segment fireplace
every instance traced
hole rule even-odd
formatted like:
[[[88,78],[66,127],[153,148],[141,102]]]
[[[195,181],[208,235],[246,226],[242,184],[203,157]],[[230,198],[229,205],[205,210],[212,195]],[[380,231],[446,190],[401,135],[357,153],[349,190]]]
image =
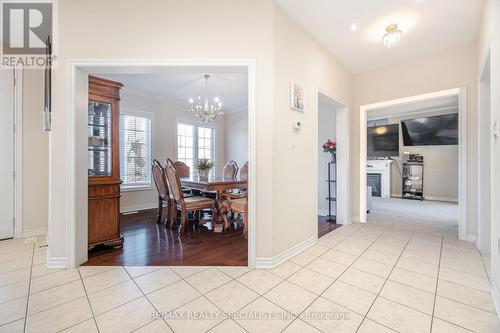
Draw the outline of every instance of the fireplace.
[[[372,187],[372,196],[381,197],[382,195],[382,182],[381,184],[382,175],[379,173],[368,173],[367,176],[367,185]]]

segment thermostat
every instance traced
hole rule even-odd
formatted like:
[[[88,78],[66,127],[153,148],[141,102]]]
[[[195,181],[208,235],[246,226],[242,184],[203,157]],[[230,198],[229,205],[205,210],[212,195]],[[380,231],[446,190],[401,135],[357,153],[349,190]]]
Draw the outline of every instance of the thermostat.
[[[294,129],[301,129],[302,125],[302,122],[300,121],[294,121],[293,124]]]

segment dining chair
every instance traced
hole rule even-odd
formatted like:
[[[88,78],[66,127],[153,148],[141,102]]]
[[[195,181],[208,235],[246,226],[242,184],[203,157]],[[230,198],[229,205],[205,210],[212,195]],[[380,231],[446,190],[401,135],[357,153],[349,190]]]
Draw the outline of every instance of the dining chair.
[[[240,180],[248,180],[248,161],[247,161],[239,171],[239,175]]]
[[[212,214],[211,222],[213,226],[216,210],[216,204],[214,200],[206,197],[196,196],[185,197],[182,188],[180,180],[180,174],[173,161],[168,158],[166,163],[167,179],[170,185],[176,209],[181,211],[180,224],[178,231],[181,232],[185,231],[187,220],[187,212],[196,212],[205,209],[210,209]]]
[[[222,175],[224,179],[235,179],[239,168],[237,164],[234,160],[231,160],[224,166]]]
[[[173,162],[175,166],[179,172],[179,176],[182,177],[189,177],[190,175],[190,167],[185,163],[181,161],[178,160]],[[190,189],[186,188],[183,188],[183,193],[184,191],[185,196],[198,195],[201,193],[198,191],[194,191]]]
[[[179,172],[180,177],[189,177],[190,175],[190,168],[186,163],[177,160],[173,162],[175,166]]]
[[[158,194],[158,208],[157,223],[160,223],[161,221],[163,210],[163,205],[165,202],[167,209],[167,216],[165,220],[166,225],[168,226],[172,219],[173,207],[173,201],[170,195],[166,174],[165,170],[161,164],[158,160],[154,159],[152,165],[152,173],[154,181]]]
[[[243,220],[244,228],[243,232],[245,238],[248,238],[248,200],[246,194],[239,194],[225,193],[221,196],[225,199],[222,204],[223,212],[222,216],[223,216],[225,227],[230,226],[227,217],[227,213],[231,212],[232,213],[236,213],[243,214]]]

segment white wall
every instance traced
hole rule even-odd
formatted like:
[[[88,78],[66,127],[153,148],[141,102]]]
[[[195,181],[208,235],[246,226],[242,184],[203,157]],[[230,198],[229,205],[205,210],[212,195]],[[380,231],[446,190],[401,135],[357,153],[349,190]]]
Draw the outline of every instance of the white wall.
[[[272,257],[273,240],[269,220],[273,213],[273,147],[274,133],[273,91],[274,87],[273,76],[274,57],[273,40],[273,2],[269,0],[221,0],[205,1],[143,0],[139,7],[136,1],[128,0],[89,1],[66,0],[58,2],[58,23],[60,27],[55,51],[58,57],[58,65],[53,74],[53,127],[50,144],[51,154],[51,165],[49,237],[49,263],[64,263],[70,254],[69,221],[75,215],[78,226],[85,224],[86,214],[82,206],[84,201],[80,195],[75,202],[71,196],[68,184],[72,171],[76,172],[77,185],[83,187],[86,179],[80,167],[69,165],[71,153],[75,148],[68,144],[72,134],[68,128],[68,109],[71,104],[69,63],[72,58],[137,59],[214,59],[229,58],[256,59],[256,159],[253,165],[256,171],[256,248],[258,257]],[[218,18],[206,25],[207,17]],[[78,99],[84,99],[82,87],[76,87],[82,90]],[[83,120],[83,114],[77,114],[76,119]],[[292,239],[286,244],[296,244],[296,239]],[[76,156],[78,163],[83,162]]]
[[[314,171],[317,163],[317,115],[316,88],[321,89],[327,96],[335,96],[338,101],[348,106],[351,100],[352,75],[326,49],[322,47],[280,9],[275,6],[274,25],[274,110],[264,110],[268,113],[274,113],[274,143],[268,142],[273,147],[274,165],[267,165],[259,172],[268,172],[274,168],[273,213],[272,219],[267,218],[267,222],[272,221],[273,251],[275,256],[295,245],[317,237],[317,211],[316,194],[317,176]],[[305,87],[305,112],[300,112],[290,109],[290,81],[296,81]],[[303,125],[299,132],[293,128],[293,121],[301,121]]]
[[[43,130],[42,113],[44,101],[44,70],[25,69],[23,73],[23,184],[23,233],[27,234],[40,233],[46,232],[48,223],[48,200],[49,146],[48,139],[49,135]]]
[[[328,214],[328,201],[324,199],[328,197],[328,182],[326,181],[328,178],[328,164],[331,160],[331,155],[323,152],[322,145],[327,139],[336,140],[337,112],[336,108],[331,105],[324,102],[320,99],[318,110],[318,140],[317,144],[318,158],[318,215],[324,216]],[[335,170],[336,166],[331,166],[331,179],[336,179]],[[336,207],[335,202],[332,202],[332,214],[336,214]],[[335,184],[332,184],[331,191],[332,196],[335,197]]]
[[[192,123],[193,119],[187,112],[187,108],[161,99],[130,92],[125,88],[121,95],[120,107],[122,112],[128,109],[152,113],[152,158],[159,160],[163,165],[167,158],[174,160],[176,159],[176,120]],[[156,188],[152,179],[152,187],[148,189],[123,191],[120,203],[122,212],[155,208],[158,206],[158,198]],[[225,162],[225,144],[226,146],[225,122],[223,118],[218,118],[213,124],[216,131],[216,172],[220,174]]]
[[[240,168],[248,161],[248,112],[243,111],[235,113],[225,113],[224,115],[226,132],[225,136],[226,142],[225,140],[226,161],[235,160]]]
[[[494,123],[500,124],[500,19],[500,0],[486,0],[481,29],[479,35],[477,47],[479,55],[477,63],[479,69],[485,61],[488,51],[491,51],[490,86],[490,105],[491,115],[489,128],[482,128],[490,133],[491,147],[490,152],[491,160],[489,177],[492,189],[496,189],[500,188],[500,176],[498,172],[500,169],[500,139],[494,136],[493,127]],[[491,241],[491,279],[495,303],[498,311],[500,311],[500,257],[499,253],[500,233],[500,195],[498,190],[492,190],[490,194],[490,205],[491,209],[490,213]],[[479,72],[476,80],[479,80]],[[485,104],[484,100],[479,104]],[[483,95],[482,98],[489,98]]]
[[[360,106],[400,98],[454,88],[467,87],[467,149],[468,157],[467,166],[468,198],[475,198],[477,194],[477,181],[475,176],[477,172],[477,48],[476,43],[467,43],[430,55],[408,62],[396,64],[379,70],[354,76],[354,108],[355,112],[351,113],[351,161],[353,175],[359,173],[359,114]],[[473,200],[468,200],[467,215],[467,233],[473,235],[477,234],[477,203]],[[358,177],[352,177],[351,190],[352,213],[355,218],[359,214],[359,181]]]

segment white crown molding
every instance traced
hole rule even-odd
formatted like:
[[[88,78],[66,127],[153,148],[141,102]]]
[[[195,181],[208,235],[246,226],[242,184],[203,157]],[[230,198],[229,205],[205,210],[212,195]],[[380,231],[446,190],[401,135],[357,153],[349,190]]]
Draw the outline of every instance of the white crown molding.
[[[170,104],[184,108],[188,109],[188,101],[182,101],[184,100],[169,97],[144,91],[131,88],[125,86],[121,89],[122,99],[124,95],[130,95],[154,100],[160,102]],[[248,105],[244,104],[230,109],[224,109],[223,112],[227,114],[233,114],[243,112],[248,112]]]
[[[371,121],[383,119],[395,117],[405,117],[409,116],[416,117],[420,117],[440,112],[444,112],[453,111],[458,112],[458,106],[450,106],[448,107],[426,108],[418,110],[412,110],[400,112],[395,112],[392,110],[387,111],[383,110],[377,111],[379,110],[370,111],[368,121]]]
[[[126,95],[131,95],[146,98],[151,99],[162,102],[176,105],[182,107],[186,107],[187,109],[188,102],[177,99],[172,98],[161,95],[134,89],[132,88],[127,87],[123,87],[121,90],[122,93]]]
[[[284,251],[276,256],[269,258],[256,258],[256,262],[255,267],[258,268],[273,268],[279,265],[289,259],[308,248],[316,244],[318,239],[314,235],[300,243]]]

